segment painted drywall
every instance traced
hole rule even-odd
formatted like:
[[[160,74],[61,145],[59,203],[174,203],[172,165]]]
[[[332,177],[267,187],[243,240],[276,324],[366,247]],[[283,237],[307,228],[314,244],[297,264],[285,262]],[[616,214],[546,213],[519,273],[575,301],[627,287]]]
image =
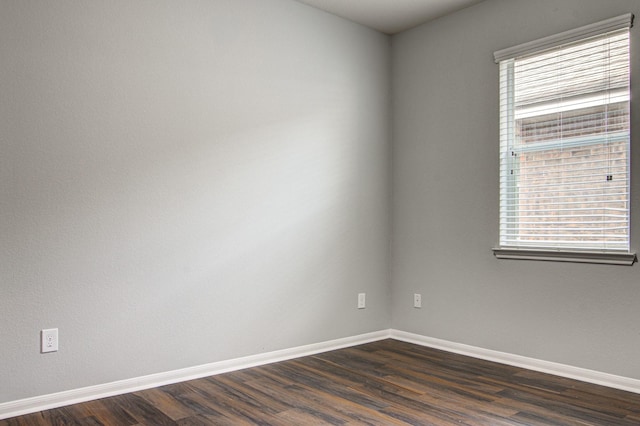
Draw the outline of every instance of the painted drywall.
[[[492,61],[494,51],[629,12],[640,17],[640,2],[633,0],[490,0],[392,37],[393,148],[392,179],[392,328],[439,339],[640,379],[640,266],[629,267],[495,259],[491,250],[498,241],[498,111],[498,66]],[[640,250],[640,124],[640,109],[632,107],[632,250]],[[632,99],[640,99],[640,33],[637,27],[632,29]],[[413,309],[413,293],[422,293],[422,309]]]
[[[388,328],[390,77],[389,37],[291,0],[143,0],[83,1],[2,0],[0,10],[0,403],[227,359],[330,340]],[[60,350],[50,354],[39,354],[39,330],[58,327]],[[356,310],[358,292],[367,292],[367,309]]]

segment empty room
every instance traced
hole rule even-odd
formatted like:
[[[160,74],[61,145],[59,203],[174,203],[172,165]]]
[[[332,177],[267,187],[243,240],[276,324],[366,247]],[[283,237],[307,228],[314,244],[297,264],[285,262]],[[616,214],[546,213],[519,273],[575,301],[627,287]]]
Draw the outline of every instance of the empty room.
[[[634,0],[0,0],[0,425],[243,425],[369,424],[374,425],[640,425],[640,270],[635,256],[640,246],[640,144],[640,37],[634,17],[640,16],[640,1]]]

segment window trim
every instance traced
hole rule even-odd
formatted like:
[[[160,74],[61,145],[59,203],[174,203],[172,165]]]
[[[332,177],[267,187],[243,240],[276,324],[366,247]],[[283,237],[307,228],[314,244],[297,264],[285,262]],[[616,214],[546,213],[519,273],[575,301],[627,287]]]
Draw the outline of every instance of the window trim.
[[[510,246],[498,246],[491,249],[497,259],[511,259],[587,263],[632,266],[637,260],[636,253],[629,251],[595,251],[560,248],[534,248]],[[613,31],[633,27],[634,14],[628,13],[622,15],[567,31],[547,37],[521,44],[494,52],[494,62],[499,64],[503,61],[533,53],[540,53],[561,45]]]
[[[604,252],[590,251],[568,250],[564,249],[560,250],[499,247],[495,247],[492,249],[496,259],[511,259],[568,262],[581,263],[587,263],[632,266],[636,260],[636,252]]]
[[[494,52],[494,59],[495,63],[508,59],[532,53],[537,53],[568,43],[582,39],[625,28],[629,28],[633,26],[634,15],[630,13],[622,15],[592,24],[587,25],[557,34],[521,44]]]

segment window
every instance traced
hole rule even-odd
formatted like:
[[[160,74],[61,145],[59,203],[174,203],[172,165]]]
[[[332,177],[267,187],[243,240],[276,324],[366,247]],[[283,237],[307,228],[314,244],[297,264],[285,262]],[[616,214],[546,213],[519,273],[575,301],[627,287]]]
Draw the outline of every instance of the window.
[[[629,30],[633,18],[631,14],[620,17],[494,53],[500,69],[500,243],[494,252],[498,258],[514,258],[632,264],[636,254],[629,253],[630,157],[630,89]]]

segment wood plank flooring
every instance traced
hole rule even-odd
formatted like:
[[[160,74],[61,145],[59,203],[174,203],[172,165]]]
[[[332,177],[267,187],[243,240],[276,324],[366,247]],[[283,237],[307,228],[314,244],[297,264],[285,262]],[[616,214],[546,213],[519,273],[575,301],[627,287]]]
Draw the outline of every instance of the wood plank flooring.
[[[640,395],[440,351],[393,340],[392,339],[239,371],[17,417],[0,421],[0,426],[53,425],[368,425],[486,425],[496,426],[519,425],[604,425],[609,426],[640,425]]]

